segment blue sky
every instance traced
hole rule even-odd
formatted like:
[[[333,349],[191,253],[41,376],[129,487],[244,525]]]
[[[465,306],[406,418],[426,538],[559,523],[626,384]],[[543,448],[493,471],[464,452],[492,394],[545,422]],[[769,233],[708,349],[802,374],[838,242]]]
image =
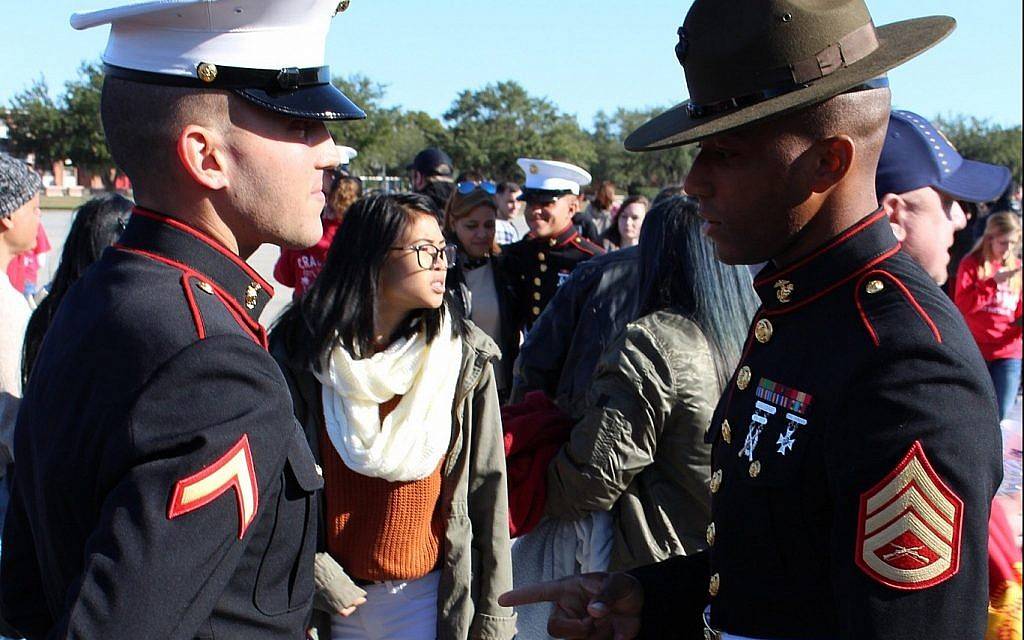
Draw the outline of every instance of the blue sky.
[[[587,0],[522,0],[502,3],[461,0],[352,0],[350,9],[335,19],[327,48],[327,60],[335,74],[361,73],[388,86],[386,102],[440,116],[461,90],[507,79],[519,81],[532,94],[546,97],[588,127],[597,111],[673,104],[687,98],[681,70],[674,58],[675,32],[691,3],[686,0]],[[930,116],[959,113],[972,115],[1004,125],[1020,125],[1022,106],[1022,2],[1013,0],[868,0],[876,25],[932,13],[957,17],[959,26],[950,38],[919,58],[890,73],[895,106]],[[54,92],[75,75],[81,61],[98,59],[106,40],[106,27],[76,33],[67,24],[71,11],[111,7],[118,0],[48,0],[21,4],[22,10],[5,14],[0,43],[0,57],[5,63],[0,79],[0,103],[7,104],[12,96],[43,75]]]

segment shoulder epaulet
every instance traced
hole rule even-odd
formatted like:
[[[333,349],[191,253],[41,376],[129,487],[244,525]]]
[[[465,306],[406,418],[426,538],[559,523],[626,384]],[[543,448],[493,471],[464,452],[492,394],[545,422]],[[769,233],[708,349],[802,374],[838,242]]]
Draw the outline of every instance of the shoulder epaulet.
[[[854,289],[856,307],[863,323],[873,343],[876,347],[881,345],[878,321],[874,313],[886,304],[898,304],[904,306],[922,327],[926,328],[938,343],[942,344],[942,335],[933,319],[918,301],[909,287],[896,275],[884,269],[874,269],[861,276]],[[899,317],[900,329],[905,331],[908,325]],[[916,322],[911,317],[906,322]],[[895,321],[888,318],[888,322]]]
[[[604,254],[604,249],[598,245],[581,235],[577,235],[572,242],[575,247],[582,252],[592,256]]]

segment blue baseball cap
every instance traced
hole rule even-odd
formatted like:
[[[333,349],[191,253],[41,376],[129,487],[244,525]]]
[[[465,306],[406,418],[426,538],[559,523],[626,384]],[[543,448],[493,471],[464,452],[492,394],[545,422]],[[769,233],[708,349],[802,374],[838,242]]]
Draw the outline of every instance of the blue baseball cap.
[[[997,199],[1008,187],[1011,177],[1011,171],[1006,167],[964,159],[942,133],[928,120],[909,111],[893,110],[890,116],[888,129],[876,174],[876,195],[880,198],[886,193],[901,194],[924,187],[931,187],[956,199],[971,202],[987,202]]]

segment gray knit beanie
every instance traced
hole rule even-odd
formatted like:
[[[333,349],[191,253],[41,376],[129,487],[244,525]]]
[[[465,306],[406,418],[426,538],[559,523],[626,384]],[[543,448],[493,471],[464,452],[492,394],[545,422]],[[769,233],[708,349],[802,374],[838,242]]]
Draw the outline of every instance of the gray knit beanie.
[[[0,153],[0,218],[7,218],[35,196],[42,186],[40,177],[24,162],[4,153]]]

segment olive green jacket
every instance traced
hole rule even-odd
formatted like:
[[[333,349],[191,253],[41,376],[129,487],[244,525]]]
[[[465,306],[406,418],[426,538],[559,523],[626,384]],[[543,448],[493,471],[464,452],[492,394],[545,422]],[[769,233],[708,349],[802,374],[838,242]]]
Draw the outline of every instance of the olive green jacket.
[[[628,569],[706,548],[706,528],[710,520],[710,447],[703,439],[720,393],[708,343],[696,324],[675,312],[659,311],[633,321],[603,353],[594,374],[584,406],[568,442],[553,459],[548,471],[547,514],[566,519],[577,519],[592,511],[612,511],[614,526],[610,570]]]
[[[492,366],[498,355],[497,346],[480,330],[469,322],[464,338],[459,382],[453,407],[453,439],[444,462],[441,495],[445,520],[438,602],[438,640],[506,640],[515,636],[515,616],[512,609],[497,605],[498,595],[512,588],[512,576],[508,519],[505,459],[498,398]],[[281,342],[272,340],[271,351],[282,367],[292,393],[295,415],[303,426],[315,458],[320,461],[318,429],[323,428],[321,386],[310,371],[299,371],[287,362]],[[329,622],[321,612],[341,610],[365,594],[327,553],[321,536],[320,552],[316,557],[315,576],[317,588],[314,620],[322,638],[329,637]]]

